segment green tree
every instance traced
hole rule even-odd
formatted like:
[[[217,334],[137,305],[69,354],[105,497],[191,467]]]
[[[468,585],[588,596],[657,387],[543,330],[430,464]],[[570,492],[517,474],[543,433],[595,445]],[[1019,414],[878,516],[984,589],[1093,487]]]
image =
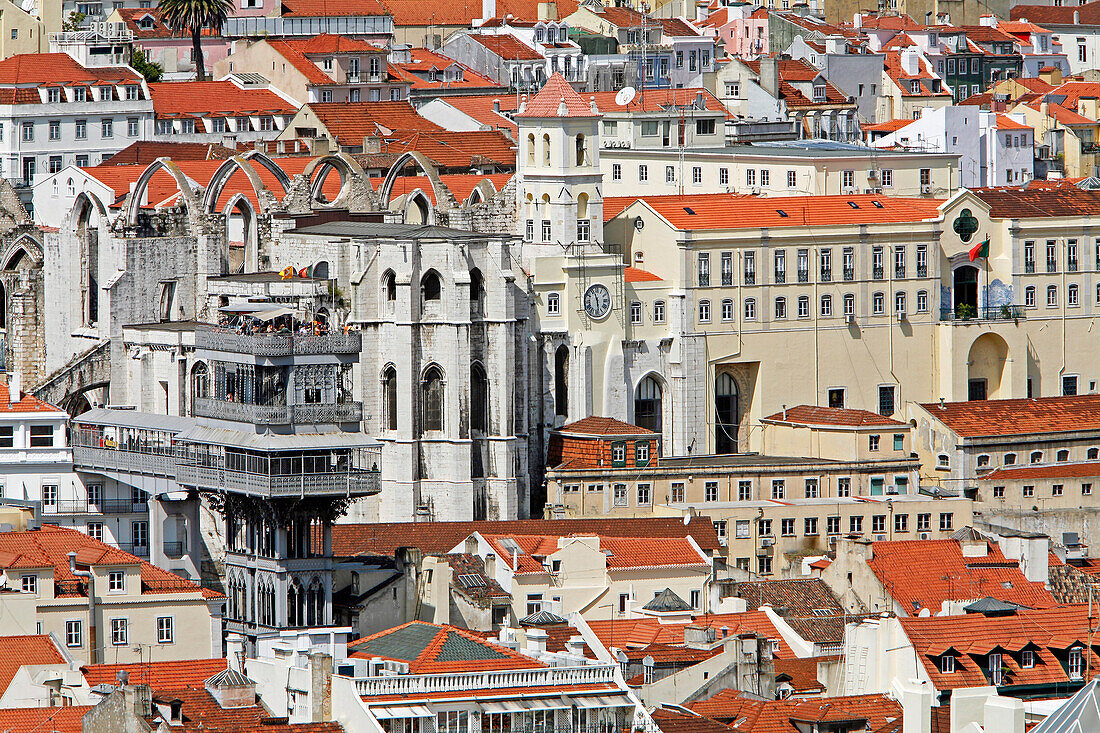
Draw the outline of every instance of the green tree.
[[[70,13],[68,20],[67,19],[62,25],[62,31],[72,32],[80,30],[83,23],[86,18],[85,14],[75,10]]]
[[[139,49],[134,49],[131,55],[130,66],[144,77],[147,82],[152,83],[160,82],[164,72],[162,65],[156,62],[149,61],[146,56],[144,51]]]
[[[233,0],[160,0],[158,7],[162,14],[163,21],[175,31],[190,31],[195,59],[197,79],[203,80],[207,77],[201,46],[201,33],[205,27],[219,32],[229,15],[234,9]]]

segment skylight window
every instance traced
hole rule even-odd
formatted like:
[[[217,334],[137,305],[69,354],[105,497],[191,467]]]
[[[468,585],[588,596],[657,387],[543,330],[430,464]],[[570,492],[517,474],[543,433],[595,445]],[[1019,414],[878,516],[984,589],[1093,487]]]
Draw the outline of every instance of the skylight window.
[[[484,587],[486,584],[480,575],[472,574],[461,574],[458,578],[463,587],[469,588],[476,587]]]
[[[691,215],[695,215],[696,211],[695,213],[692,208],[684,206],[686,207],[683,207],[684,211]]]
[[[848,205],[853,209],[858,209],[860,208],[858,204],[853,201],[847,201]]]
[[[788,216],[787,212],[784,211],[784,210],[778,209],[776,210],[780,217],[785,218],[789,217]]]
[[[882,209],[884,208],[883,204],[880,201],[876,200],[872,202],[876,208]]]

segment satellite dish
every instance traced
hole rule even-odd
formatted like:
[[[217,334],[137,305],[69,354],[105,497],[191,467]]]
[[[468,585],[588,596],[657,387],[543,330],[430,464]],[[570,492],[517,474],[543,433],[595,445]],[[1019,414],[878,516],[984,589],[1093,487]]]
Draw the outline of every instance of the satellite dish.
[[[633,87],[627,86],[618,91],[615,97],[616,104],[620,106],[628,105],[634,98],[636,94],[636,91]]]

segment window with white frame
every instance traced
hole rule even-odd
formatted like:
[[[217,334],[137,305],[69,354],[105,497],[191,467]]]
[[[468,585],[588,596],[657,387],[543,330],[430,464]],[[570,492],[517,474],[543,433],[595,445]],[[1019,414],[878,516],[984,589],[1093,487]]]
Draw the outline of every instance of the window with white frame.
[[[128,620],[124,618],[115,618],[110,620],[111,644],[117,646],[122,646],[128,644]]]
[[[108,591],[117,593],[118,592],[125,592],[125,575],[123,571],[109,571],[108,576]]]
[[[24,593],[37,594],[38,590],[38,576],[34,574],[28,574],[21,576],[21,591]]]
[[[665,304],[663,300],[654,301],[653,310],[653,319],[655,323],[664,323],[665,319]]]
[[[732,321],[734,317],[734,304],[732,299],[724,299],[721,304],[721,317],[723,321]]]
[[[168,644],[174,642],[174,623],[172,617],[158,617],[156,622],[157,626],[157,642],[160,644]]]
[[[630,322],[634,325],[640,325],[642,322],[643,307],[641,302],[637,301],[632,301],[630,305]]]
[[[560,311],[560,295],[557,293],[549,293],[547,297],[547,315],[559,315]]]
[[[82,621],[78,620],[68,620],[65,624],[65,636],[66,646],[70,648],[76,648],[81,647],[83,643],[82,638]]]

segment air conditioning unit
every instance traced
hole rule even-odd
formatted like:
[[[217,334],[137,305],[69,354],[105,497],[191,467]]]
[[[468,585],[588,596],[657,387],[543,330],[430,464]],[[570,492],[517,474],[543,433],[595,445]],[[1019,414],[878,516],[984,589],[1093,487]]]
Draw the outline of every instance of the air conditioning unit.
[[[874,187],[865,189],[865,194],[883,194],[883,189],[879,187]]]
[[[857,193],[857,189],[853,187],[846,187],[842,189],[842,194],[847,195],[853,195]]]
[[[769,547],[774,545],[775,541],[773,537],[762,537],[760,540],[762,547]]]
[[[889,495],[896,495],[899,493],[896,485],[892,484],[886,487],[886,493]]]
[[[896,318],[898,322],[902,322],[908,319],[905,311],[898,311],[896,314]]]
[[[868,181],[875,182],[879,181],[880,173],[878,169],[871,169],[868,173]]]
[[[932,537],[931,536],[929,532],[922,532],[918,534],[918,539],[923,540],[928,540]]]
[[[921,185],[920,190],[922,194],[932,194],[932,185]]]
[[[845,316],[845,321],[846,325],[856,325],[856,318],[854,314],[850,314]]]
[[[828,545],[831,547],[835,547],[838,543],[838,537],[836,536],[830,536],[828,539]]]
[[[874,541],[879,542],[883,542],[887,540],[887,535],[883,534],[877,534],[879,535],[874,535]]]

